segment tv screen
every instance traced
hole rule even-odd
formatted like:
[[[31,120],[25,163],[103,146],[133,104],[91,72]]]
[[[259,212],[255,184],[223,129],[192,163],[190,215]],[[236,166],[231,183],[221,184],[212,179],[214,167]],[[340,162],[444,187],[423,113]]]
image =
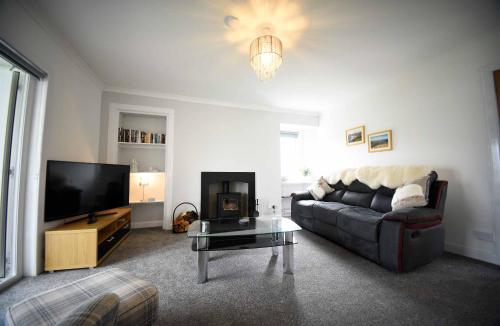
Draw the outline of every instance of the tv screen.
[[[45,202],[45,221],[49,221],[86,214],[93,213],[100,211],[129,205],[129,179],[130,167],[126,165],[70,162],[49,160],[47,163],[47,168]]]

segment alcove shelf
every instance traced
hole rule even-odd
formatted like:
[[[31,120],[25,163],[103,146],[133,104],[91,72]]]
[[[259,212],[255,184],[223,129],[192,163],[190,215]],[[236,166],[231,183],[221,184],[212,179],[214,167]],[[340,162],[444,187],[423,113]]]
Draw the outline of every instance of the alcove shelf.
[[[174,113],[173,109],[113,103],[109,105],[107,161],[111,163],[131,165],[133,158],[137,163],[137,170],[131,170],[129,202],[136,213],[133,227],[148,226],[162,226],[166,229],[171,229],[171,223],[170,219],[172,203],[172,190],[173,142]],[[125,142],[119,141],[119,128],[135,130],[141,131],[154,134],[165,134],[164,143],[140,143],[140,137],[137,142]]]
[[[157,204],[162,204],[165,202],[163,201],[130,201],[132,202],[128,202],[132,205],[140,205],[144,204],[148,205]]]
[[[142,143],[122,142],[117,142],[118,146],[122,148],[126,148],[153,149],[165,149],[165,144],[146,143]]]

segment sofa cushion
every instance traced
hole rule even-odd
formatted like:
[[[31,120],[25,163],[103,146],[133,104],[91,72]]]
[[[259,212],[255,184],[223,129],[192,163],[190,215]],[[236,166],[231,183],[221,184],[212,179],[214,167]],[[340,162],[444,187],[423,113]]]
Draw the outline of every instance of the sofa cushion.
[[[376,191],[371,203],[370,208],[376,211],[384,213],[389,212],[392,210],[391,201],[394,195],[395,191],[395,189],[389,188],[382,186]]]
[[[317,219],[327,224],[333,225],[337,225],[337,221],[336,212],[340,210],[349,206],[345,204],[336,202],[323,202],[319,201],[313,205],[313,213],[314,219]]]
[[[306,218],[312,218],[313,216],[313,211],[312,213],[313,205],[318,202],[314,200],[301,200],[296,202],[296,208],[297,212],[301,217]]]
[[[366,185],[362,183],[357,180],[355,180],[348,186],[346,191],[342,197],[342,202],[349,205],[363,207],[367,208],[370,207],[372,199],[375,193],[376,192]]]
[[[435,171],[431,171],[427,176],[421,178],[405,184],[406,185],[411,184],[415,184],[420,185],[422,189],[424,194],[425,200],[427,203],[429,200],[430,190],[432,185],[437,179],[438,175]]]
[[[336,190],[326,195],[323,199],[323,201],[328,202],[341,202],[343,196],[345,192],[345,189],[338,189],[340,190]]]
[[[342,189],[344,190],[347,189],[347,186],[343,184],[343,182],[341,181],[339,181],[333,185],[332,186],[333,188],[337,190]]]
[[[358,207],[348,207],[342,209],[337,212],[337,226],[346,232],[368,241],[378,241],[378,227],[382,220],[383,214],[368,208]]]

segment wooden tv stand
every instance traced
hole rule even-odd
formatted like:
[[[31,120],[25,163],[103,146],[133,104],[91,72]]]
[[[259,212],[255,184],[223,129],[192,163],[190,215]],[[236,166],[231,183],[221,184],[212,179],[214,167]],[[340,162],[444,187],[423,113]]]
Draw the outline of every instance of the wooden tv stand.
[[[98,213],[100,214],[109,212],[109,215],[105,215],[97,217],[97,222],[93,224],[87,224],[87,218],[68,223],[46,231],[45,234],[45,271],[51,271],[68,269],[87,268],[91,268],[95,267],[103,261],[128,235],[130,231],[131,215],[131,208],[118,208]]]

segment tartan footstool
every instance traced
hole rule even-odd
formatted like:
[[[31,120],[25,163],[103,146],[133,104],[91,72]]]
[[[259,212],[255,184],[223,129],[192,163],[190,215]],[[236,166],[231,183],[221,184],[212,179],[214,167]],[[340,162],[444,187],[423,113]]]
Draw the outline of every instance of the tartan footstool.
[[[119,269],[114,268],[84,278],[63,286],[42,293],[22,301],[8,308],[5,317],[6,325],[54,325],[63,319],[66,315],[85,301],[93,297],[106,293],[115,293],[120,299],[116,321],[116,325],[151,325],[156,321],[159,302],[157,289],[152,283],[135,277],[129,273]]]

